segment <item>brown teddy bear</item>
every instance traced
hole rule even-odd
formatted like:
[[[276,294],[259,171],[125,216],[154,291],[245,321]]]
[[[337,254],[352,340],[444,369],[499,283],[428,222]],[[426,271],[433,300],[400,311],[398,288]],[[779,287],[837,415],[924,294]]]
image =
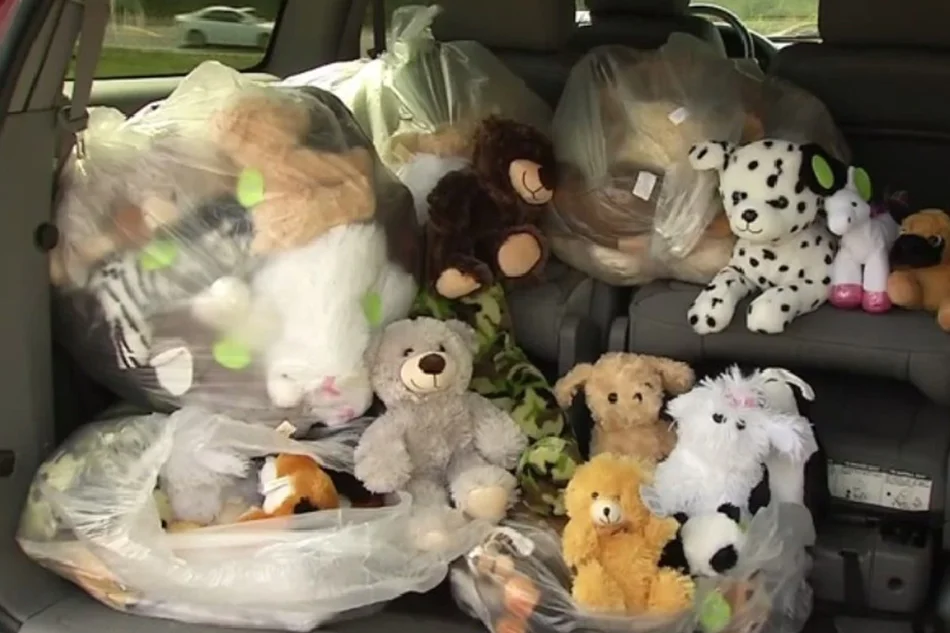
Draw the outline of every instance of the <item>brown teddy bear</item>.
[[[556,184],[556,164],[551,142],[532,127],[506,119],[490,117],[481,122],[476,132],[471,167],[444,175],[428,196],[429,218],[427,229],[429,279],[439,294],[450,299],[461,298],[502,279],[518,279],[537,274],[547,259],[547,246],[539,227],[542,217],[553,197]]]
[[[555,384],[555,396],[562,407],[569,407],[578,389],[584,388],[587,403],[595,424],[592,434],[591,455],[608,452],[635,457],[654,464],[668,455],[675,443],[675,435],[660,415],[666,394],[678,395],[690,389],[695,381],[694,371],[687,364],[666,358],[628,353],[607,353],[594,364],[584,363],[577,365]]]
[[[923,310],[936,313],[937,322],[944,331],[950,332],[950,250],[946,247],[950,239],[950,216],[940,209],[927,209],[910,215],[902,221],[900,235],[891,249],[891,262],[893,269],[888,278],[887,292],[892,304],[906,309]]]
[[[253,211],[255,231],[251,251],[260,254],[291,249],[306,245],[332,227],[371,219],[376,209],[373,181],[374,158],[369,148],[349,130],[340,128],[338,109],[343,107],[335,96],[315,89],[283,90],[260,88],[241,91],[231,103],[213,116],[210,124],[214,140],[238,166],[238,200]]]
[[[664,548],[675,536],[679,526],[676,519],[655,517],[640,499],[640,486],[650,481],[650,470],[637,459],[604,453],[578,468],[566,489],[566,506],[569,519],[563,534],[563,554],[566,562],[575,572],[572,594],[578,604],[593,611],[629,615],[673,615],[692,607],[694,584],[689,577],[675,570],[657,566]]]

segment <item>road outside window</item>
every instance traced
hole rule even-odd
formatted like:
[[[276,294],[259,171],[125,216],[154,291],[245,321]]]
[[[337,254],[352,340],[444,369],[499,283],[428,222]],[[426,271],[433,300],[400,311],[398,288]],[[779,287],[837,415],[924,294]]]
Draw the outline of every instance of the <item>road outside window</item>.
[[[96,74],[97,78],[124,78],[186,74],[203,61],[214,59],[240,70],[248,70],[257,66],[265,59],[273,30],[284,0],[241,0],[218,2],[214,0],[114,0],[112,20],[108,28]]]

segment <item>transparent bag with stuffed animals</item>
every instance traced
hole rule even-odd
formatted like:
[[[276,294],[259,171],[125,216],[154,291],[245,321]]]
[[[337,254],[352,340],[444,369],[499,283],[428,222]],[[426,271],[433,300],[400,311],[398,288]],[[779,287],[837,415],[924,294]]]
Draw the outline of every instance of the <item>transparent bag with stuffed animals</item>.
[[[704,284],[729,261],[734,240],[723,212],[716,173],[693,170],[687,156],[695,143],[711,140],[745,143],[770,135],[795,140],[839,143],[840,135],[822,104],[808,93],[764,77],[755,65],[722,57],[705,42],[685,34],[673,34],[665,45],[651,52],[616,46],[599,47],[584,57],[572,70],[555,115],[552,134],[562,174],[547,228],[553,249],[563,260],[611,284],[638,285],[663,277]],[[796,96],[794,101],[803,108],[787,107],[785,96]]]
[[[284,82],[291,85],[315,85],[334,92],[353,110],[357,119],[371,135],[383,161],[408,183],[415,179],[403,173],[415,167],[427,171],[433,169],[432,162],[440,158],[452,168],[471,158],[474,131],[480,121],[493,114],[530,125],[546,134],[549,130],[552,116],[549,106],[483,45],[473,41],[439,42],[433,37],[432,26],[441,11],[438,5],[401,7],[394,11],[387,39],[387,50],[376,59],[337,63],[290,78]]]
[[[411,501],[406,495],[382,497],[365,492],[352,476],[352,452],[360,431],[354,427],[341,428],[312,441],[296,441],[271,428],[243,423],[198,409],[186,408],[172,414],[124,415],[120,412],[79,429],[41,467],[32,484],[17,536],[21,548],[35,561],[79,585],[104,604],[129,613],[216,625],[308,631],[326,621],[358,615],[406,592],[431,590],[447,576],[450,557],[416,550],[410,531]]]
[[[810,513],[802,505],[774,504],[759,512],[749,523],[737,566],[726,577],[692,579],[693,596],[687,609],[635,614],[598,611],[580,606],[572,595],[573,571],[562,558],[560,537],[551,527],[512,521],[492,531],[485,540],[453,565],[450,575],[453,594],[460,607],[494,633],[572,633],[583,631],[658,633],[799,633],[811,614],[812,592],[806,581],[811,562],[804,548],[815,540]],[[623,573],[628,580],[637,576],[633,569]],[[642,584],[645,588],[653,581],[649,577]]]
[[[127,119],[115,109],[93,109],[85,135],[62,172],[55,215],[61,238],[50,259],[58,334],[89,374],[133,402],[162,410],[193,404],[275,426],[287,421],[303,433],[315,423],[338,424],[362,415],[373,398],[362,356],[374,329],[407,315],[416,291],[420,251],[411,195],[379,161],[371,143],[338,97],[317,88],[261,85],[216,62],[206,62],[193,71],[170,96]]]

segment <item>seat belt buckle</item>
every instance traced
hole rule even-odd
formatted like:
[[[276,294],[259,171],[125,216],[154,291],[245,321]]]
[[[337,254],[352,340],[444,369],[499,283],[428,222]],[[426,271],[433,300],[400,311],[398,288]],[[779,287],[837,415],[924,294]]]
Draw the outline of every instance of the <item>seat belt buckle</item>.
[[[74,115],[71,104],[67,104],[59,109],[57,117],[58,124],[60,128],[74,137],[77,157],[82,159],[85,155],[84,132],[87,128],[89,120],[89,115],[88,110],[83,109],[79,116]]]

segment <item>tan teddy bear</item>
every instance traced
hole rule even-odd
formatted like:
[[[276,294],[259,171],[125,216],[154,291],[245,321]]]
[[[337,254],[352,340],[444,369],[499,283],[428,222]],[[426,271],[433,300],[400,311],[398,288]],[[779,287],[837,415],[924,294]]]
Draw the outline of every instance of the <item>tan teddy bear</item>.
[[[594,423],[591,445],[591,455],[608,452],[637,457],[653,465],[667,456],[675,444],[675,436],[668,423],[660,418],[665,394],[679,395],[690,389],[695,381],[694,371],[687,364],[666,358],[628,353],[607,353],[594,364],[584,363],[577,365],[555,384],[555,395],[562,408],[570,405],[578,389],[583,388]]]
[[[566,490],[566,504],[569,521],[563,533],[563,554],[566,562],[574,571],[572,594],[579,605],[593,611],[629,615],[672,615],[689,608],[693,601],[694,585],[690,578],[675,570],[658,566],[663,549],[675,536],[679,527],[676,519],[655,517],[640,499],[640,486],[650,480],[649,469],[637,459],[604,453],[577,469]]]

